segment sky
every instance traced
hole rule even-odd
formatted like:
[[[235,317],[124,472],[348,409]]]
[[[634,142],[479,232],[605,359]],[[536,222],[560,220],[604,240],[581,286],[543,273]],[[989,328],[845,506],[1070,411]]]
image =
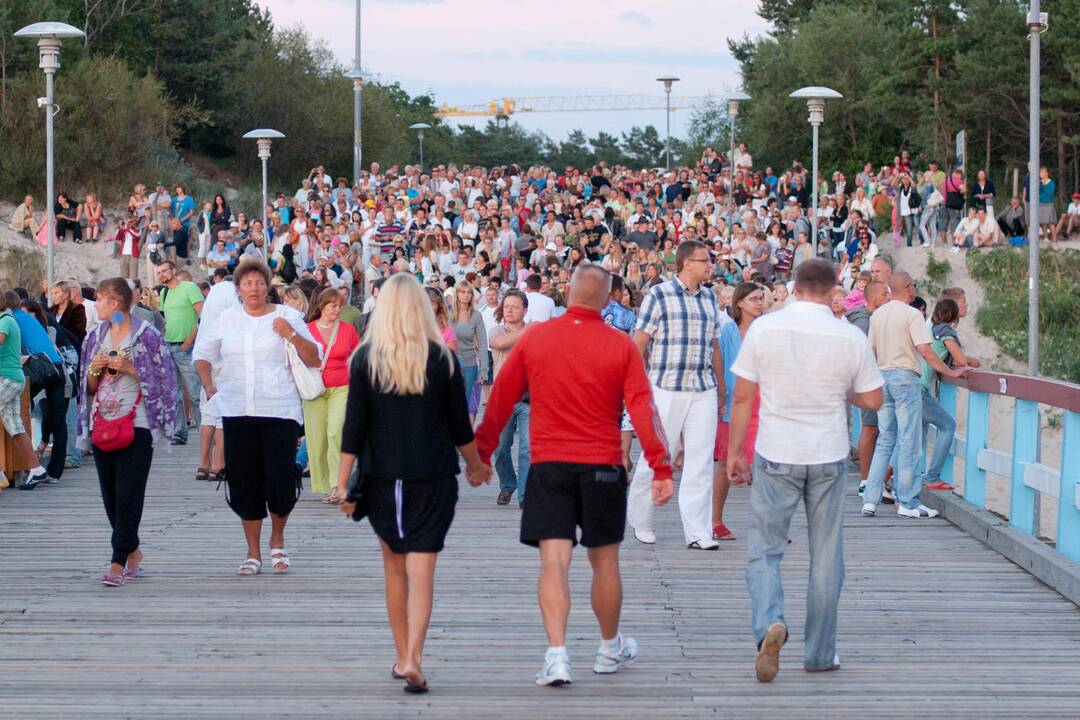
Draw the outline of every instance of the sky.
[[[656,96],[662,109],[663,88],[656,77],[678,76],[671,97],[717,95],[739,88],[738,65],[727,51],[727,39],[764,33],[768,27],[756,14],[756,0],[690,0],[654,2],[630,0],[362,0],[361,58],[363,70],[384,82],[399,82],[410,94],[433,93],[437,104],[468,105],[509,97],[629,94]],[[322,40],[342,63],[350,66],[354,57],[355,0],[258,0],[272,14],[276,28],[303,25],[311,35]],[[541,130],[557,140],[578,127],[591,136],[602,130],[617,135],[636,125],[652,124],[664,134],[664,109],[614,112],[519,113],[512,118],[529,130]],[[692,110],[672,111],[672,136],[682,136]],[[454,120],[483,126],[486,118]]]

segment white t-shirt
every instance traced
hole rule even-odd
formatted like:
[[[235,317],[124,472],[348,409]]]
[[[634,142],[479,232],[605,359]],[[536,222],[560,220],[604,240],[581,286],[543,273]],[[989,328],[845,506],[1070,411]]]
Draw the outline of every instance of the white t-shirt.
[[[493,307],[486,305],[479,310],[485,327],[486,335],[489,340],[488,346],[488,350],[491,351],[490,342],[490,334],[492,329],[498,324],[495,318],[495,312],[498,306]]]
[[[1080,216],[1080,202],[1073,202],[1068,205],[1067,214],[1072,215],[1076,215]]]
[[[526,293],[528,301],[528,308],[525,317],[525,323],[541,322],[546,321],[552,318],[555,310],[555,304],[552,299],[538,292],[531,291]]]
[[[850,451],[847,424],[847,399],[849,392],[868,392],[883,386],[883,380],[867,338],[854,325],[834,317],[828,305],[797,301],[779,311],[761,316],[750,326],[731,370],[736,376],[757,383],[760,396],[759,428],[755,448],[758,455],[774,463],[813,465],[841,461]]]

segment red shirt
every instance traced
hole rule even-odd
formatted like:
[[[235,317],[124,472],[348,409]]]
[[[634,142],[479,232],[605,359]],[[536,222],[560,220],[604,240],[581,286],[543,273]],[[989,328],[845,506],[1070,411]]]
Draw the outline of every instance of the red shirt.
[[[349,386],[349,359],[354,349],[358,346],[360,341],[357,332],[351,324],[339,321],[339,330],[322,373],[325,388],[344,387]],[[316,320],[307,324],[309,330],[324,354],[327,352],[326,343],[321,334]]]
[[[657,479],[673,477],[663,430],[653,406],[651,390],[637,345],[625,334],[604,323],[599,312],[572,306],[564,316],[531,326],[514,347],[501,368],[492,391],[483,420],[475,435],[481,460],[488,463],[514,407],[528,388],[531,397],[530,430],[531,463],[563,462],[622,465],[620,421],[625,402],[645,456]]]

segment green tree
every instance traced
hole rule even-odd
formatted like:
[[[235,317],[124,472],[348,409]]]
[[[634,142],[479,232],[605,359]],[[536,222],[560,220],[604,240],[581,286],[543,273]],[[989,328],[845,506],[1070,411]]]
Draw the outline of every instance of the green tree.
[[[635,126],[622,135],[622,145],[626,162],[635,168],[654,167],[661,163],[664,151],[664,143],[658,132],[654,126],[648,125],[643,128]]]

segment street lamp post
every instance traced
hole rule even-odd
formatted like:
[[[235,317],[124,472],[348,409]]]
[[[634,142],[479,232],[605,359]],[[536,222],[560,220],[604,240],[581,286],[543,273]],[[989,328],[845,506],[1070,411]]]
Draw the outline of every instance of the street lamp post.
[[[666,97],[666,132],[665,141],[666,169],[671,170],[670,124],[671,103],[670,101],[671,91],[673,83],[680,80],[676,77],[661,77],[656,80],[663,83]]]
[[[271,156],[271,144],[273,139],[280,139],[286,136],[282,133],[273,129],[262,128],[250,131],[243,136],[246,139],[256,139],[258,146],[258,155],[262,164],[262,215],[264,234],[268,226],[267,210],[268,202],[268,161]]]
[[[1028,200],[1029,286],[1028,334],[1028,374],[1033,377],[1038,376],[1039,334],[1040,250],[1039,221],[1040,153],[1040,33],[1046,28],[1040,13],[1040,0],[1031,0],[1027,22],[1030,40],[1029,137]]]
[[[359,186],[362,163],[362,149],[361,118],[363,75],[359,69],[359,60],[357,59],[355,68],[343,74],[353,80],[354,105],[354,128],[353,151],[353,187]],[[359,25],[357,31],[357,53],[359,53]],[[359,0],[357,0],[358,13],[359,18]]]
[[[39,67],[45,72],[46,86],[46,98],[38,98],[38,105],[46,110],[46,224],[47,246],[47,283],[50,288],[54,281],[55,212],[54,119],[57,112],[54,100],[54,85],[55,73],[60,68],[59,52],[63,38],[85,38],[84,31],[67,24],[58,22],[40,22],[26,26],[15,33],[15,37],[38,39]]]
[[[817,257],[818,249],[817,216],[818,204],[818,161],[819,129],[824,117],[825,99],[839,99],[844,96],[828,87],[814,86],[802,88],[790,94],[788,97],[805,99],[809,112],[808,120],[812,126],[812,194],[811,217],[812,245],[814,257]]]
[[[735,135],[735,122],[738,111],[739,102],[751,99],[750,96],[742,92],[734,92],[727,95],[727,105],[730,123],[730,142],[729,146],[730,158],[729,156],[730,169],[728,207],[728,222],[730,226],[734,212],[734,202],[733,197],[735,170],[734,157]]]
[[[419,160],[420,170],[422,173],[424,166],[424,131],[433,127],[429,124],[417,122],[409,126],[409,129],[416,130],[418,134],[419,150]]]

